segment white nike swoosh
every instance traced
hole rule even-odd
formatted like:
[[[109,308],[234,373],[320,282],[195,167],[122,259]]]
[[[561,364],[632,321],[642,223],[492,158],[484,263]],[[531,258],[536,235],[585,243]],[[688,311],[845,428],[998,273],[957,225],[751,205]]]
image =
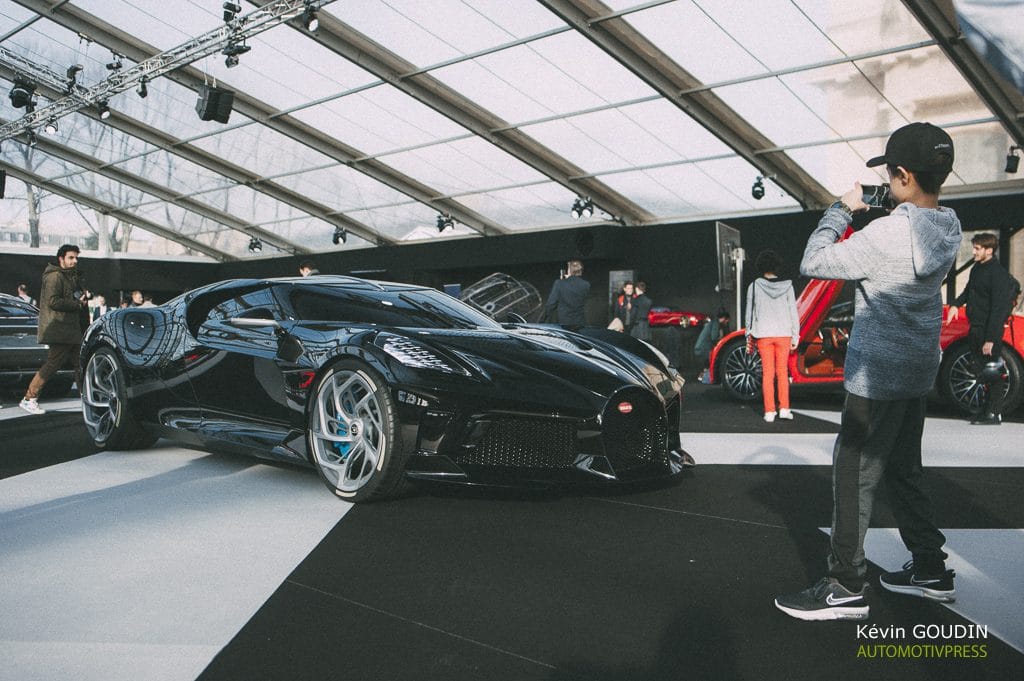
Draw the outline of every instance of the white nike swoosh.
[[[922,585],[936,584],[940,582],[940,579],[924,580],[919,580],[912,576],[911,580],[911,584],[916,585]]]
[[[828,594],[826,598],[826,603],[829,605],[839,605],[847,603],[854,601],[860,600],[861,596],[844,597],[840,598],[834,598],[832,594]]]

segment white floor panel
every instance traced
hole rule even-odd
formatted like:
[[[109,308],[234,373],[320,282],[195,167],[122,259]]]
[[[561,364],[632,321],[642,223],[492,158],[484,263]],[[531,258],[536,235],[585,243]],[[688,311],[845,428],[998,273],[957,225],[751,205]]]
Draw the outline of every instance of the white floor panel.
[[[163,446],[144,452],[107,452],[0,481],[0,680],[66,679],[107,681],[193,680],[351,507],[329,493],[313,471],[265,465],[250,459]]]
[[[1019,651],[1024,653],[1024,620],[1021,616],[1022,605],[1021,588],[1024,583],[1024,569],[1019,560],[1024,554],[1024,529],[942,529],[948,541],[944,549],[949,555],[946,566],[956,571],[955,587],[957,592],[957,601],[945,606],[976,624],[987,626],[990,637],[997,637]],[[865,552],[868,560],[888,571],[900,570],[909,555],[896,529],[869,529],[865,542]],[[959,643],[985,643],[980,640]]]
[[[693,455],[698,464],[807,465],[831,465],[835,434],[697,433],[681,432],[681,446]],[[923,461],[926,466],[947,467],[1024,467],[1024,457],[1020,445],[1024,438],[1024,424],[1004,423],[999,426],[972,426],[964,420],[930,418],[926,420],[922,444]],[[797,412],[797,419],[810,416],[839,424],[840,414],[836,412],[808,412]]]

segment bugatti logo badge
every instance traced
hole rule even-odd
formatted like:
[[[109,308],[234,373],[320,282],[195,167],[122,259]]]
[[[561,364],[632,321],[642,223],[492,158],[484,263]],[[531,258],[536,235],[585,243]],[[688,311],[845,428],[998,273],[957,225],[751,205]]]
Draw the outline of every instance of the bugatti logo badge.
[[[617,406],[618,411],[623,414],[627,414],[631,413],[633,409],[633,405],[629,402],[620,402]]]

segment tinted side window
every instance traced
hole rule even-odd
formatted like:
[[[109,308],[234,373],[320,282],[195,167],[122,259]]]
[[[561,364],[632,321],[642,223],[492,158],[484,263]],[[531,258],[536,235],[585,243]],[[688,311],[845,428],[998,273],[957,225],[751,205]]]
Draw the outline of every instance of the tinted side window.
[[[211,320],[225,320],[240,317],[248,317],[270,319],[281,319],[280,311],[269,287],[258,290],[240,294],[225,300],[213,307],[206,317]]]
[[[328,293],[297,288],[291,295],[291,302],[298,319],[313,321],[333,321],[401,327],[406,326],[424,327],[437,325],[426,320],[412,318],[406,311],[397,307],[393,302],[342,291]]]
[[[27,307],[23,307],[16,305],[0,304],[0,316],[7,317],[21,317],[28,318],[35,317],[39,314]]]

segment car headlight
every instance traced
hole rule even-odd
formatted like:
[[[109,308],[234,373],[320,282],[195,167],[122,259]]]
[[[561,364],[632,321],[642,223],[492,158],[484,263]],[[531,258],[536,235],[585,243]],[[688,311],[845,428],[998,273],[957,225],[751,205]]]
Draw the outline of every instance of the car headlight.
[[[409,339],[396,336],[388,336],[379,341],[379,346],[388,354],[407,367],[440,371],[446,373],[469,376],[469,371],[455,363],[441,356],[436,352],[426,346]]]

